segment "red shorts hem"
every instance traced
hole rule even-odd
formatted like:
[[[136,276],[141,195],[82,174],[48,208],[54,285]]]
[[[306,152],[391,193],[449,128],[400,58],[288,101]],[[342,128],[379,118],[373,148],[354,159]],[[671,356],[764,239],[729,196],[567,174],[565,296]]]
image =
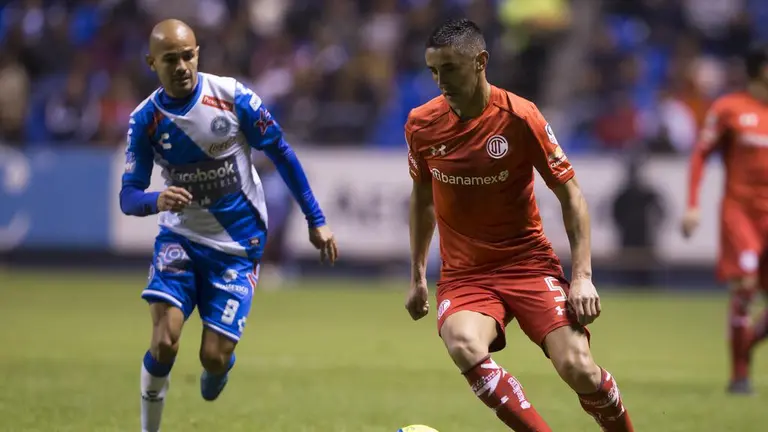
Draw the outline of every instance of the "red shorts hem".
[[[506,346],[505,328],[513,319],[517,320],[521,329],[531,341],[537,344],[543,349],[543,343],[546,337],[552,330],[568,325],[582,328],[566,303],[570,286],[566,280],[552,276],[515,277],[503,276],[493,276],[485,278],[474,278],[461,281],[453,281],[438,288],[437,297],[438,304],[437,319],[438,335],[447,318],[457,312],[464,310],[476,312],[491,317],[497,322],[498,336],[489,346],[489,352],[499,351]]]

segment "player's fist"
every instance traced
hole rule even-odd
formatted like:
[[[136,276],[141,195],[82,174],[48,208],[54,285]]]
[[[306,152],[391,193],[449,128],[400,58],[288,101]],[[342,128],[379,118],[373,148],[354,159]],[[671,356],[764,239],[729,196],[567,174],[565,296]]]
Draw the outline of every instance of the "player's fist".
[[[587,325],[595,321],[601,312],[601,308],[600,299],[596,289],[591,280],[586,278],[577,278],[572,281],[568,298],[569,303],[575,313],[580,324]]]
[[[167,211],[180,212],[191,203],[192,195],[190,192],[183,188],[175,186],[170,186],[159,194],[157,202],[157,207],[159,211]]]
[[[685,238],[690,238],[695,231],[698,227],[700,222],[700,213],[698,209],[693,208],[687,210],[683,218],[681,229],[682,229],[682,233]]]
[[[321,256],[321,262],[329,262],[332,266],[338,257],[338,250],[334,236],[331,230],[326,224],[322,226],[309,229],[309,239],[311,243],[316,249],[320,250]]]
[[[428,314],[429,309],[428,294],[429,296],[426,280],[420,280],[418,281],[413,281],[406,299],[405,307],[413,320],[419,320]]]

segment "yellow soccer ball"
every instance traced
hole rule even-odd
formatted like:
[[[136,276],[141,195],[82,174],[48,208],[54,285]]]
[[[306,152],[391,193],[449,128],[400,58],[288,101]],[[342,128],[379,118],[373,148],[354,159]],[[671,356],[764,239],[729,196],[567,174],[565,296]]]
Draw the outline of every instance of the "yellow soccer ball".
[[[437,430],[428,426],[422,425],[410,425],[402,428],[397,431],[398,432],[438,432]]]

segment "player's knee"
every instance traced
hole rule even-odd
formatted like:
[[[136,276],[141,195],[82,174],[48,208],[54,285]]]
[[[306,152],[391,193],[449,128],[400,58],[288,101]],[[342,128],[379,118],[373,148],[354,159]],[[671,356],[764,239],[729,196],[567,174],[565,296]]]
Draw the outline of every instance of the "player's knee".
[[[475,365],[488,355],[488,344],[482,341],[478,335],[468,329],[455,329],[455,328],[443,333],[442,337],[450,356],[461,369],[467,369]]]
[[[200,352],[200,360],[204,369],[210,373],[219,374],[226,372],[229,366],[232,351],[228,350],[223,350],[216,346],[210,345],[202,345]]]
[[[594,361],[588,347],[575,344],[552,357],[553,364],[558,373],[565,382],[571,387],[578,392],[585,393],[592,391],[599,385],[602,373],[600,368]]]
[[[152,349],[152,353],[156,360],[157,360],[161,363],[171,363],[176,356],[179,346],[178,341],[173,340],[170,335],[164,335],[155,339]]]

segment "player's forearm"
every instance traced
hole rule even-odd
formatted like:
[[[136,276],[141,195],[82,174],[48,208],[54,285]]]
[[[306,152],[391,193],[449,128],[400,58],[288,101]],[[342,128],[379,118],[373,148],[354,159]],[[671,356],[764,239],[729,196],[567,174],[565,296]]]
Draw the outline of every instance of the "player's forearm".
[[[291,148],[285,141],[281,140],[280,144],[275,147],[265,149],[265,152],[275,165],[283,180],[286,184],[299,205],[307,220],[310,227],[316,227],[325,225],[326,221],[323,213],[311,189],[305,172],[296,155]]]
[[[159,194],[158,192],[152,192],[148,193],[134,186],[124,185],[120,192],[120,207],[122,212],[127,215],[134,216],[146,216],[158,213],[157,203]]]
[[[700,185],[703,177],[706,158],[705,154],[698,145],[694,150],[690,161],[688,185],[688,194],[687,209],[694,209],[698,208],[698,202]]]
[[[436,222],[434,209],[434,205],[430,191],[428,197],[425,192],[414,189],[411,194],[410,207],[410,218],[409,218],[412,276],[413,280],[420,280],[426,278],[426,266],[429,248],[434,232]]]
[[[587,204],[582,194],[579,192],[570,195],[562,204],[563,218],[566,231],[570,244],[572,264],[572,279],[592,277],[590,234],[590,219]]]

